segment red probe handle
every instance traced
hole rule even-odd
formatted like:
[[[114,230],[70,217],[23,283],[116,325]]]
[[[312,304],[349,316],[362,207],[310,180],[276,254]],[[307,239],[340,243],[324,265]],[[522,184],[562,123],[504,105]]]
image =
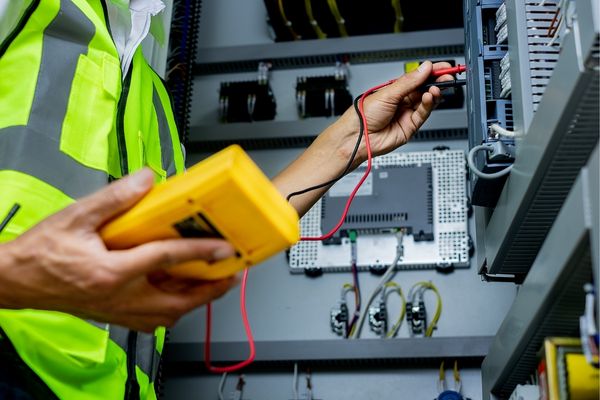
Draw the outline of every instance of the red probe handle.
[[[458,74],[466,71],[466,66],[464,65],[457,65],[456,67],[448,68],[432,71],[431,76],[436,77],[437,77],[448,74],[451,75]]]

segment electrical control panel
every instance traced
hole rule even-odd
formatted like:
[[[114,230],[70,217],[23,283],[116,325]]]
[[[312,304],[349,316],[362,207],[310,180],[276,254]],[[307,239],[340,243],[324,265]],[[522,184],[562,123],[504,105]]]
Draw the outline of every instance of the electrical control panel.
[[[349,231],[356,231],[359,235],[364,233],[371,234],[390,232],[399,229],[403,229],[409,234],[413,235],[414,241],[433,241],[432,170],[430,164],[404,166],[398,165],[376,166],[360,188],[341,229],[329,240],[324,244],[340,244],[343,236],[347,237]],[[336,183],[323,198],[321,205],[321,231],[326,232],[331,230],[337,223],[344,209],[348,197],[364,173],[364,168],[359,168]]]
[[[490,128],[494,123],[511,132],[514,128],[513,111],[510,90],[502,90],[508,88],[502,86],[502,78],[508,74],[506,63],[508,52],[508,45],[504,30],[506,23],[505,14],[502,14],[503,0],[484,0],[478,3],[466,0],[464,4],[465,22],[465,57],[469,72],[467,76],[467,102],[470,148],[487,143],[501,141],[506,145],[502,147],[503,152],[492,153],[480,152],[475,161],[477,168],[484,173],[493,173],[508,167],[514,160],[514,138],[502,138],[495,134]],[[503,187],[506,176],[491,180],[481,179],[473,174],[471,184],[472,204],[493,208]]]
[[[357,267],[363,270],[384,268],[394,260],[396,249],[395,229],[403,229],[407,233],[403,239],[404,255],[397,265],[398,269],[466,268],[469,264],[468,206],[466,188],[466,169],[464,152],[456,149],[424,152],[395,152],[374,159],[372,177],[363,185],[355,199],[346,225],[342,226],[342,234],[328,243],[308,241],[298,243],[289,250],[289,263],[291,272],[317,271],[350,271],[351,249],[350,239],[343,234],[353,229],[357,234]],[[341,215],[341,208],[348,195],[336,199],[336,194],[344,194],[356,178],[351,175],[334,186],[326,197],[317,203],[301,220],[301,236],[319,236]],[[371,206],[367,204],[369,198],[374,202]],[[360,176],[360,167],[356,173]]]

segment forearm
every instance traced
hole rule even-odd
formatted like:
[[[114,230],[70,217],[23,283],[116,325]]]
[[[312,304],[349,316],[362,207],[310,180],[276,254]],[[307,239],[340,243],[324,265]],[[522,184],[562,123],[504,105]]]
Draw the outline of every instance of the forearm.
[[[0,244],[0,308],[9,309],[19,308],[18,307],[16,299],[17,296],[14,283],[10,277],[17,273],[19,267],[18,262],[18,258],[15,253],[14,245],[9,242]]]
[[[310,146],[294,161],[274,178],[273,182],[281,194],[286,197],[291,193],[334,179],[342,173],[346,166],[352,149],[348,145],[354,141],[356,134],[355,121],[351,121],[351,115],[346,114],[320,134]],[[290,203],[298,212],[301,216],[306,213],[319,198],[327,191],[327,187],[290,198]],[[361,163],[358,159],[354,167]]]

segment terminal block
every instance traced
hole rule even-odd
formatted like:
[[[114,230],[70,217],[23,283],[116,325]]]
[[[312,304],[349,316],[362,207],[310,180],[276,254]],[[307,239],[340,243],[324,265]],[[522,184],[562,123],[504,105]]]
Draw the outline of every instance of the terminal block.
[[[387,321],[388,317],[387,308],[385,301],[380,301],[379,303],[369,309],[368,320],[369,318],[369,325],[371,329],[375,333],[380,336],[385,337],[387,333]]]
[[[425,335],[427,327],[426,310],[424,302],[421,300],[417,302],[407,302],[406,307],[406,318],[409,328],[411,336],[420,335]]]

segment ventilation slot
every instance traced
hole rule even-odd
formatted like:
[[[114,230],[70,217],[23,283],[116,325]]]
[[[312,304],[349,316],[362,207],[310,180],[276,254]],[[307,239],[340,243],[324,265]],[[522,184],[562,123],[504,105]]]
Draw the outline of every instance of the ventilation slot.
[[[348,53],[344,54],[336,53],[314,56],[289,57],[270,59],[273,69],[296,69],[308,67],[312,67],[325,66],[329,67],[341,59],[346,59],[352,64],[360,64],[378,62],[390,62],[409,59],[420,59],[442,57],[449,57],[460,56],[464,54],[464,46],[459,45],[446,46],[378,51]],[[239,61],[212,63],[199,63],[194,65],[194,75],[202,75],[247,72],[255,72],[258,67],[259,60],[245,60]]]
[[[597,109],[600,105],[597,93],[600,88],[598,75],[596,74],[582,97],[564,136],[558,146],[553,158],[546,169],[545,175],[527,213],[522,220],[509,248],[507,255],[498,273],[513,274],[526,274],[533,262],[537,253],[550,229],[580,170],[586,163],[598,140],[599,125]]]
[[[312,143],[316,136],[297,136],[292,137],[270,138],[235,139],[229,140],[202,140],[190,142],[186,147],[189,151],[204,152],[212,152],[220,150],[232,144],[238,144],[247,150],[275,149],[280,148],[301,148],[306,147]],[[460,128],[458,129],[426,130],[418,131],[410,141],[421,141],[462,140],[467,138],[468,130]]]
[[[367,223],[390,222],[402,222],[407,221],[408,217],[407,213],[391,213],[389,214],[362,214],[348,215],[345,220],[346,223]]]

